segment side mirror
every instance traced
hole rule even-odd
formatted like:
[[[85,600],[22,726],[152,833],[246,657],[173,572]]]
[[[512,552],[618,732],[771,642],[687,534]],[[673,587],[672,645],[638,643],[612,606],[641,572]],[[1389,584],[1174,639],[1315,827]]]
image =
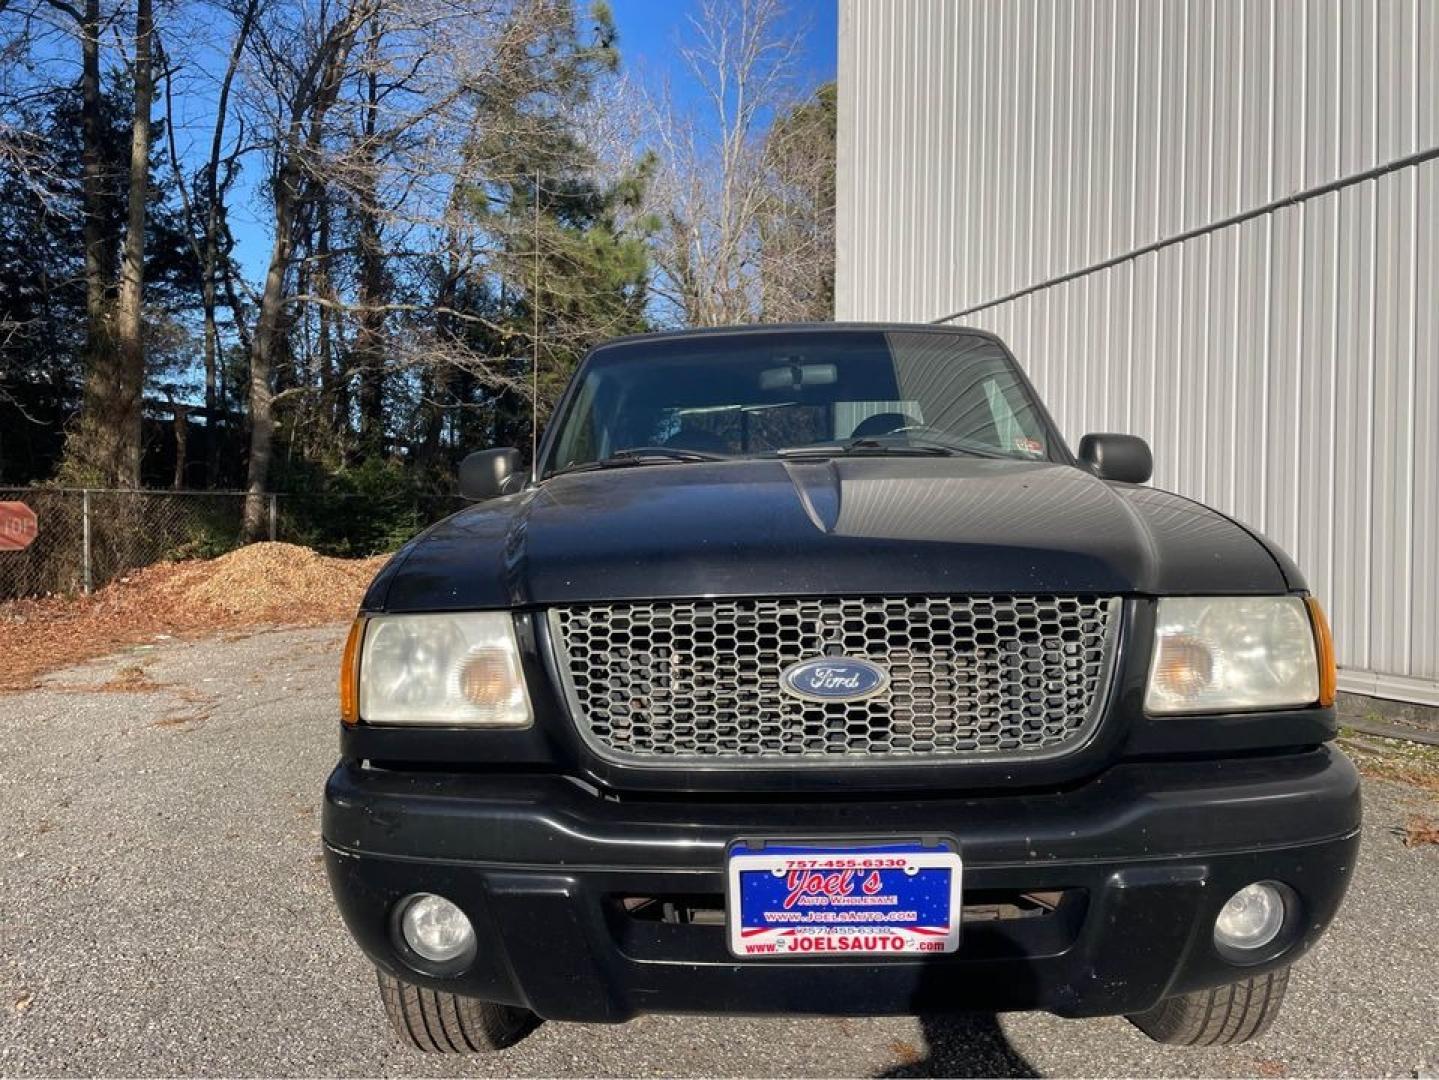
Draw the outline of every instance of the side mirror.
[[[1153,469],[1152,454],[1145,440],[1135,436],[1111,433],[1093,433],[1084,435],[1079,444],[1079,459],[1102,479],[1139,484],[1151,479]]]
[[[459,469],[459,492],[461,496],[472,501],[480,501],[516,492],[523,486],[522,457],[519,450],[507,447],[474,452],[464,457]]]

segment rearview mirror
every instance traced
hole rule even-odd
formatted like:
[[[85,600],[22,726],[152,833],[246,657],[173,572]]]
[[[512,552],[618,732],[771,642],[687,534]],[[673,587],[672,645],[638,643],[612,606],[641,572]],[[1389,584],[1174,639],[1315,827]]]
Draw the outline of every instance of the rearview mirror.
[[[459,469],[459,492],[461,496],[472,501],[484,500],[516,492],[523,486],[524,479],[521,473],[522,457],[519,450],[507,447],[474,452],[464,457]]]
[[[1102,479],[1138,484],[1147,482],[1152,477],[1152,454],[1145,440],[1135,436],[1112,433],[1093,433],[1084,435],[1079,444],[1079,459]]]
[[[760,389],[765,390],[798,390],[804,387],[834,384],[837,380],[837,367],[833,364],[808,364],[795,363],[784,366],[766,369],[760,372]]]

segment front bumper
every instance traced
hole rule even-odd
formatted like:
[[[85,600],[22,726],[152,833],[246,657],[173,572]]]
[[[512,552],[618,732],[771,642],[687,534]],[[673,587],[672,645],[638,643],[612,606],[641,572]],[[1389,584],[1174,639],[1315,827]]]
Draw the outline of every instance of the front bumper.
[[[1071,1017],[1136,1012],[1171,994],[1213,986],[1289,963],[1316,941],[1340,905],[1359,843],[1358,774],[1340,752],[1324,747],[1300,753],[1227,760],[1119,765],[1073,790],[1029,795],[747,802],[609,799],[559,776],[390,773],[342,763],[327,783],[324,829],[330,883],[351,933],[376,964],[411,983],[530,1008],[545,1019],[621,1021],[643,1012],[889,1014],[968,1009],[1042,1009]],[[1058,891],[1065,901],[1045,917],[966,923],[958,953],[945,957],[784,961],[736,958],[727,951],[723,926],[642,920],[625,909],[624,898],[714,897],[723,893],[724,847],[737,837],[923,835],[951,833],[962,846],[966,898]],[[479,946],[473,966],[458,975],[437,979],[408,966],[392,944],[390,929],[396,902],[419,890],[438,893],[461,905],[475,925]],[[1299,898],[1300,918],[1259,963],[1239,968],[1221,957],[1210,940],[1214,916],[1233,891],[1260,878],[1286,882]]]

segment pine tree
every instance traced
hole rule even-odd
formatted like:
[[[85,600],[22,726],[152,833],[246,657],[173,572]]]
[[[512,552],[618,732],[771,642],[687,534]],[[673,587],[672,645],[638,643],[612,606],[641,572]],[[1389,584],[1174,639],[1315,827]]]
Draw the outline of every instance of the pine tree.
[[[532,437],[532,408],[542,427],[585,351],[606,338],[647,329],[648,222],[639,211],[653,161],[645,157],[612,183],[600,181],[597,157],[576,124],[593,100],[598,85],[618,65],[617,41],[608,7],[600,3],[591,8],[587,43],[568,3],[549,3],[550,29],[543,48],[530,51],[531,71],[514,83],[531,91],[487,101],[486,125],[476,138],[474,158],[485,163],[485,176],[469,193],[470,212],[481,229],[497,241],[498,250],[482,283],[469,294],[486,324],[471,333],[471,345],[495,357],[509,387],[490,397],[489,415],[472,424],[469,445],[517,445],[528,451]]]
[[[22,483],[49,478],[62,454],[66,432],[80,408],[86,365],[86,292],[80,185],[82,151],[82,103],[78,87],[70,86],[52,92],[45,107],[25,116],[17,126],[35,133],[24,174],[0,170],[0,482]],[[147,212],[147,301],[151,334],[170,343],[169,355],[184,354],[182,314],[193,301],[197,281],[158,154],[152,155]],[[102,212],[98,224],[104,248],[99,261],[110,269],[106,291],[113,296],[126,212],[130,142],[129,88],[112,84],[101,97]],[[62,465],[61,479],[90,482],[97,479],[73,461]],[[156,142],[163,138],[163,126],[156,123]]]

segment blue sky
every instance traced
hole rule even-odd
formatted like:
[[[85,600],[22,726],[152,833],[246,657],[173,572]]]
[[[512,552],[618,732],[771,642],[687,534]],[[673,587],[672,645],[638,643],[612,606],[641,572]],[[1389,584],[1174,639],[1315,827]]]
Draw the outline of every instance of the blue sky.
[[[686,27],[690,5],[682,0],[610,0],[620,40],[621,63],[631,67],[672,72],[677,84],[683,76],[682,63],[676,53],[675,44]],[[834,78],[837,61],[837,0],[792,0],[786,29],[803,34],[804,51],[801,61],[804,74],[819,82]]]
[[[646,79],[668,77],[679,101],[686,97],[686,73],[676,47],[687,29],[687,17],[692,8],[685,0],[610,0],[620,41],[621,63],[626,70]],[[803,46],[797,74],[804,82],[815,84],[834,78],[837,60],[837,0],[791,0],[786,29],[801,34]],[[251,203],[253,189],[241,179],[230,218],[237,243],[237,256],[247,277],[256,282],[262,277],[269,253],[270,239],[264,209]],[[209,101],[196,102],[200,134],[208,139]]]

